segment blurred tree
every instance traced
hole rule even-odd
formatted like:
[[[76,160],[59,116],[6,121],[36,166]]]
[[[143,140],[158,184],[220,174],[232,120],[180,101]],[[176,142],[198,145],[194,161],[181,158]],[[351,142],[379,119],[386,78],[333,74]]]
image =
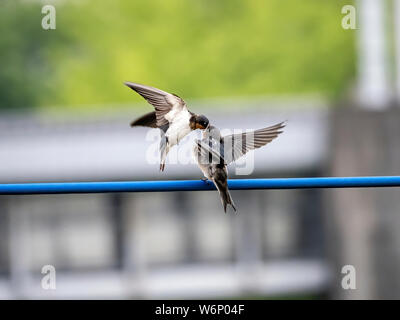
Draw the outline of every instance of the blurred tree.
[[[41,24],[42,15],[39,3],[16,0],[1,0],[0,6],[0,109],[8,109],[25,108],[38,106],[42,100],[44,95],[51,102],[51,97],[55,97],[50,89],[54,88],[54,76],[53,67],[49,63],[49,57],[52,53],[52,49],[59,48],[66,46],[69,40],[62,32],[54,33],[42,29]]]
[[[82,1],[55,2],[57,13],[57,29],[53,31],[40,30],[40,11],[33,3],[24,1],[24,8],[16,10],[14,5],[1,6],[0,32],[5,35],[0,41],[0,60],[2,64],[6,61],[7,68],[0,71],[0,94],[6,93],[7,98],[0,98],[2,106],[32,105],[49,106],[65,105],[74,108],[102,108],[100,104],[119,103],[129,103],[142,100],[123,87],[122,82],[126,80],[150,84],[189,98],[275,94],[292,94],[315,93],[335,97],[342,92],[354,75],[355,69],[354,44],[354,32],[341,28],[341,7],[354,1],[286,0],[218,0],[167,0],[135,1],[125,0],[103,1],[86,0]]]

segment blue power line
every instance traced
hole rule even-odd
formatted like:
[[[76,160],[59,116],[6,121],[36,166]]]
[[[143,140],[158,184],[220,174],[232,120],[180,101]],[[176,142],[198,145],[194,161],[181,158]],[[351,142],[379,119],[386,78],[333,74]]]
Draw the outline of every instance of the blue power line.
[[[8,184],[0,184],[0,195],[56,194],[85,193],[135,192],[153,192],[176,191],[191,191],[216,190],[211,181],[204,182],[200,180],[174,180],[172,181],[131,181],[109,182],[78,182],[56,183],[30,183]],[[334,177],[312,178],[286,178],[264,179],[234,179],[227,181],[231,190],[272,189],[324,188],[347,188],[370,187],[400,187],[400,176],[374,176],[372,177]]]

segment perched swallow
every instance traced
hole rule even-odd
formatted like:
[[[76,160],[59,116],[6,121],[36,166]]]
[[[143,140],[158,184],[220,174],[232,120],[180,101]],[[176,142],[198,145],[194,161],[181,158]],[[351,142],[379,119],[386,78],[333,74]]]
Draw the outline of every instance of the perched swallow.
[[[249,132],[229,135],[222,137],[219,130],[215,126],[210,126],[203,132],[203,136],[201,140],[196,140],[194,145],[193,152],[194,157],[205,177],[204,181],[208,179],[212,180],[219,192],[225,213],[228,203],[236,212],[236,208],[229,192],[227,183],[228,175],[227,166],[238,159],[249,151],[259,148],[267,144],[277,137],[285,126],[284,122],[272,126]]]
[[[142,126],[154,128],[159,128],[161,131],[160,154],[160,170],[164,171],[166,157],[170,149],[177,144],[188,134],[192,131],[198,129],[202,130],[207,128],[209,124],[209,120],[203,115],[197,115],[189,111],[185,102],[177,95],[168,93],[159,89],[143,85],[129,82],[124,83],[143,97],[150,104],[155,108],[155,112],[150,112],[131,122],[131,127],[138,126]]]

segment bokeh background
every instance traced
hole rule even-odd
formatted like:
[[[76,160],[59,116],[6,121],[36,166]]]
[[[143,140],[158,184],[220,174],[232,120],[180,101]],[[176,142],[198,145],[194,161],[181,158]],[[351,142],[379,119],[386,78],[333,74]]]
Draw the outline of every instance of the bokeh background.
[[[400,4],[398,0],[302,0],[227,0],[75,1],[1,0],[0,5],[0,182],[90,181],[121,180],[201,179],[201,171],[193,164],[167,164],[166,172],[158,173],[158,165],[146,162],[148,128],[129,128],[129,121],[152,108],[142,98],[123,85],[124,80],[155,86],[183,97],[194,112],[206,114],[219,128],[254,129],[288,120],[284,134],[268,146],[254,152],[255,169],[250,177],[291,177],[377,175],[397,175],[400,171]],[[135,193],[121,194],[21,196],[0,196],[0,298],[134,298],[336,298],[343,299],[400,298],[400,204],[397,189],[316,190],[231,191],[240,214],[224,214],[217,192]],[[43,290],[41,286],[43,265],[52,265],[56,268],[57,290]],[[46,3],[56,7],[56,30],[43,30],[41,9]],[[353,265],[356,270],[356,290],[344,290],[341,285],[343,265]],[[344,29],[342,7],[353,4],[356,10],[356,29]],[[176,150],[183,152],[196,136],[193,132]],[[231,178],[249,178],[236,175],[233,165],[230,170]]]

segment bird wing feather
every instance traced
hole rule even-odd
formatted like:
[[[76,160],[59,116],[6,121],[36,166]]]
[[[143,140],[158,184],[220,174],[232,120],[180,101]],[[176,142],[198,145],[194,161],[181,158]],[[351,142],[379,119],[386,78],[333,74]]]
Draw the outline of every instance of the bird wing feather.
[[[226,164],[229,164],[237,160],[251,150],[259,148],[267,144],[276,138],[279,134],[283,132],[282,130],[285,126],[285,122],[281,122],[281,123],[265,128],[243,133],[229,135],[222,138],[221,140],[221,144],[223,147],[221,150],[221,154],[224,159]]]
[[[156,123],[157,127],[162,127],[160,126],[166,125],[172,122],[177,113],[187,108],[186,104],[183,99],[178,96],[169,93],[156,88],[135,83],[129,82],[125,82],[125,86],[126,85],[139,94],[150,104],[155,108],[156,118]]]

